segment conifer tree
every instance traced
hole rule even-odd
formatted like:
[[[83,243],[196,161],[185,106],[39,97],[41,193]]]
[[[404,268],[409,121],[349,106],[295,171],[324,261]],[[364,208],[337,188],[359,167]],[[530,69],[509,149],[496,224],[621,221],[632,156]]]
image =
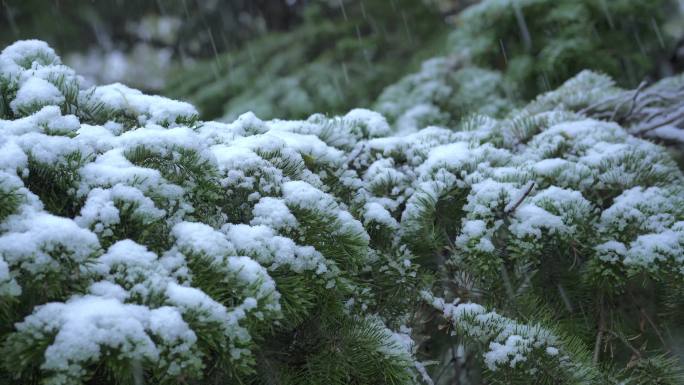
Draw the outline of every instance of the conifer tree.
[[[171,97],[184,98],[196,105],[203,118],[221,119],[231,121],[244,112],[251,111],[263,118],[303,119],[314,113],[340,114],[354,107],[370,106],[386,85],[411,71],[443,45],[447,29],[434,8],[422,0],[409,0],[319,1],[308,1],[301,13],[301,22],[286,31],[277,31],[249,41],[241,47],[178,70],[170,78],[165,93]]]
[[[304,120],[262,120],[248,112],[230,123],[200,121],[194,106],[115,84],[87,88],[44,42],[20,40],[0,52],[0,357],[0,383],[45,384],[441,384],[445,382],[507,384],[681,384],[681,366],[671,354],[666,328],[677,328],[684,282],[684,177],[665,149],[639,136],[638,128],[653,122],[650,108],[606,115],[604,107],[620,89],[578,95],[568,90],[610,80],[606,76],[586,71],[502,119],[476,114],[449,126],[405,125],[401,137],[380,113],[358,108],[332,118],[317,113]],[[676,99],[654,108],[678,110]]]
[[[418,71],[408,75],[386,88],[375,103],[374,109],[384,114],[390,122],[402,126],[438,124],[456,125],[463,117],[473,113],[502,117],[513,109],[521,107],[541,92],[548,92],[583,70],[587,69],[611,75],[622,87],[635,88],[643,81],[658,77],[658,63],[662,63],[672,50],[674,38],[666,33],[667,11],[676,14],[677,5],[668,0],[641,1],[636,0],[483,0],[467,8],[455,17],[453,30],[449,33],[447,46],[437,57],[426,61]]]

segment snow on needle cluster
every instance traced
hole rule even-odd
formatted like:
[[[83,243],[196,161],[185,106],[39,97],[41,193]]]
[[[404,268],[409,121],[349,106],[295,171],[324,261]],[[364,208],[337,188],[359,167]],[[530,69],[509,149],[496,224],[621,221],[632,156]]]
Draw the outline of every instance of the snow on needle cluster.
[[[611,296],[619,296],[635,275],[659,282],[681,282],[684,271],[684,177],[663,148],[633,136],[615,122],[597,120],[561,102],[568,94],[551,92],[502,120],[476,115],[452,127],[420,126],[420,120],[403,117],[397,130],[377,112],[360,109],[332,118],[317,114],[300,121],[262,121],[249,112],[231,123],[201,122],[193,105],[143,93],[120,84],[84,88],[81,79],[42,41],[20,41],[4,49],[0,55],[0,330],[3,376],[28,383],[78,384],[97,379],[105,383],[193,383],[226,379],[248,382],[305,383],[408,384],[432,381],[411,333],[426,332],[414,323],[425,301],[437,309],[475,346],[485,346],[480,359],[489,376],[511,380],[527,375],[569,383],[598,382],[600,367],[586,358],[584,341],[520,318],[520,313],[499,314],[475,304],[452,304],[429,291],[449,294],[436,278],[457,271],[473,277],[471,287],[489,288],[499,299],[522,292],[546,298],[536,290],[553,280],[589,282],[598,286],[610,279]],[[585,72],[571,82],[582,82],[600,75]],[[501,307],[484,295],[483,303]]]

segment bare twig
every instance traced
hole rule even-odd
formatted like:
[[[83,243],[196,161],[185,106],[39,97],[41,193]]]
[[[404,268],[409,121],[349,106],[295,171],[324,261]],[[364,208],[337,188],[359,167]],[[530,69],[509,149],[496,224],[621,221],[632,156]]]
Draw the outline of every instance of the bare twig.
[[[596,337],[593,355],[593,363],[597,364],[599,360],[600,354],[601,345],[603,341],[603,337],[606,330],[606,326],[605,311],[604,305],[603,294],[599,299],[599,314],[598,329]]]
[[[455,359],[455,357],[452,357],[440,370],[440,371],[434,380],[434,383],[437,384],[441,378],[446,372],[450,365],[451,365],[458,362]]]
[[[656,324],[653,321],[646,313],[644,309],[642,307],[638,307],[642,315],[647,321],[651,327],[652,327],[664,348],[666,348],[666,352],[669,353],[670,351],[669,347]]]
[[[351,167],[353,167],[353,164],[352,164],[363,152],[366,146],[366,145],[364,142],[358,149],[358,151],[350,157],[347,161],[347,165]]]
[[[597,102],[578,111],[581,114],[585,115],[589,114],[590,115],[595,115],[591,113],[599,108],[599,107],[612,104],[614,102],[618,101],[623,98],[623,94],[621,93],[620,95],[613,97],[601,100]]]
[[[451,350],[452,355],[452,359],[454,363],[454,385],[459,385],[460,383],[460,367],[457,352],[457,347],[452,345]]]
[[[626,346],[631,350],[638,359],[641,359],[642,355],[641,356],[641,351],[639,350],[630,343],[628,339],[612,330],[606,330],[608,333],[617,338]]]
[[[679,123],[680,121],[684,121],[684,108],[679,111],[675,111],[674,115],[670,116],[666,113],[664,118],[657,120],[635,132],[634,134],[640,136],[658,128],[665,126],[669,124]],[[652,116],[651,119],[657,116]]]
[[[642,81],[638,87],[635,91],[633,96],[631,105],[630,109],[626,115],[626,118],[630,116],[633,112],[635,108],[637,99],[641,91],[646,87],[648,83],[646,81]]]
[[[533,189],[535,185],[535,181],[530,181],[532,182],[529,182],[526,189],[523,194],[521,194],[518,198],[512,205],[509,203],[504,210],[504,215],[509,215],[515,211],[522,203],[526,197],[530,194]]]

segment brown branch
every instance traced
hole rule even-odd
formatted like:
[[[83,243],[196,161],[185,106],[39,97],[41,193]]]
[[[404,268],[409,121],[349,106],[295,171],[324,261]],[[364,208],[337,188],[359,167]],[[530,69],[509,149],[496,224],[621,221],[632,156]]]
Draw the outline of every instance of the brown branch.
[[[659,329],[652,319],[648,316],[643,308],[639,307],[639,309],[642,315],[647,321],[651,327],[652,327],[660,341],[663,345],[664,349],[665,347],[668,354],[670,351],[666,342]]]
[[[598,363],[600,355],[600,349],[603,339],[604,334],[606,330],[606,326],[605,311],[604,305],[603,294],[599,299],[599,314],[598,329],[596,338],[595,343],[593,355],[593,363],[596,364]]]
[[[630,109],[626,115],[625,114],[625,118],[628,118],[633,112],[635,108],[637,99],[641,91],[645,88],[648,83],[644,80],[640,84],[637,89],[636,89],[632,98],[632,101]],[[617,112],[617,107],[614,113],[615,115]]]
[[[530,183],[527,189],[513,205],[504,210],[504,215],[509,215],[515,211],[522,203],[526,197],[530,194],[533,189],[535,185],[535,182],[531,182],[533,183]]]
[[[606,330],[608,333],[617,338],[626,346],[631,350],[638,359],[642,359],[641,351],[640,351],[629,342],[625,337],[620,334],[619,334],[612,330]]]
[[[640,136],[645,134],[651,131],[664,126],[670,124],[677,122],[684,119],[684,111],[675,111],[675,115],[672,117],[657,121],[643,128],[634,134]],[[676,113],[679,112],[679,114]]]

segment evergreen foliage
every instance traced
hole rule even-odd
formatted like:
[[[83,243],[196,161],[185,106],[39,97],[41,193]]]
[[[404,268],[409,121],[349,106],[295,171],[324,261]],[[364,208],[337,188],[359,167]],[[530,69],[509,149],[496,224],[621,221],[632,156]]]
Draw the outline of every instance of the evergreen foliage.
[[[302,22],[289,32],[274,32],[248,42],[243,47],[180,70],[169,82],[166,92],[170,97],[184,98],[196,105],[204,118],[222,118],[229,121],[250,110],[262,118],[278,118],[301,119],[318,112],[333,114],[342,113],[356,106],[368,106],[387,84],[414,69],[415,65],[432,54],[444,40],[446,29],[433,8],[421,1],[407,0],[367,0],[363,1],[314,2],[305,8]]]
[[[0,26],[0,45],[5,46],[17,40],[39,36],[47,38],[49,44],[64,54],[97,46],[106,50],[120,50],[124,53],[140,43],[148,43],[153,46],[171,48],[176,55],[189,55],[193,57],[207,57],[226,50],[239,47],[243,42],[269,31],[281,31],[287,29],[298,22],[303,2],[294,3],[283,0],[244,0],[192,2],[181,0],[167,0],[163,2],[148,0],[117,0],[110,2],[85,2],[78,0],[64,0],[57,2],[45,2],[41,0],[22,0],[3,3],[1,18],[4,24]],[[55,18],[62,22],[55,23]]]
[[[611,75],[621,86],[634,87],[657,72],[656,64],[668,55],[673,45],[672,39],[664,30],[665,12],[676,5],[666,0],[643,1],[637,0],[484,0],[467,8],[456,17],[454,29],[449,35],[447,47],[440,57],[425,62],[420,70],[387,87],[377,100],[374,108],[399,125],[428,124],[455,124],[471,112],[502,117],[512,109],[522,107],[521,101],[532,99],[538,94],[555,88],[582,70],[589,69]]]
[[[657,63],[672,51],[673,40],[664,27],[667,11],[677,6],[670,0],[561,0],[484,0],[470,6],[456,17],[450,32],[430,1],[365,1],[340,1],[336,7],[314,3],[303,9],[302,22],[290,31],[267,34],[225,54],[179,70],[169,83],[165,93],[172,97],[184,98],[198,106],[203,118],[221,118],[230,122],[248,110],[263,118],[303,119],[314,113],[340,114],[356,106],[371,106],[401,127],[417,124],[455,124],[471,112],[501,117],[542,92],[550,91],[585,68],[609,74],[622,86],[632,88],[658,72]],[[433,55],[416,73],[417,62]]]
[[[463,383],[520,384],[681,384],[681,366],[671,354],[665,330],[676,325],[684,274],[684,176],[664,148],[629,133],[632,128],[648,123],[650,112],[606,117],[601,109],[589,108],[623,91],[610,89],[577,97],[571,88],[589,89],[610,78],[586,71],[502,119],[474,114],[452,125],[426,127],[422,120],[392,127],[380,113],[358,108],[336,118],[317,114],[303,120],[262,120],[249,112],[228,123],[202,121],[191,104],[145,94],[120,84],[87,88],[44,42],[22,40],[2,50],[0,60],[0,383],[45,384],[394,384],[439,384],[455,379]],[[675,101],[655,108],[674,108]]]

